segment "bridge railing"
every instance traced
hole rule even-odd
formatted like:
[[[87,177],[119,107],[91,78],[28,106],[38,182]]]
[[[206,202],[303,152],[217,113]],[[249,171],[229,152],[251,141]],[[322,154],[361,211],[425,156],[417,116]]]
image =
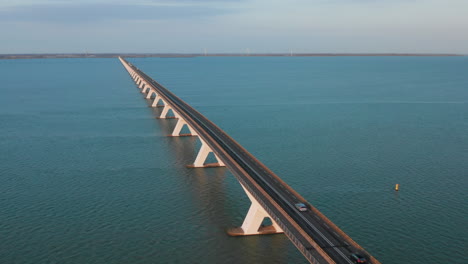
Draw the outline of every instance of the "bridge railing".
[[[298,249],[306,258],[310,263],[317,264],[321,263],[311,254],[310,250],[315,250],[315,248],[308,248],[304,246],[304,241],[300,241],[291,231],[288,226],[283,223],[276,215],[276,213],[271,210],[270,207],[265,204],[262,197],[258,196],[256,192],[251,189],[250,185],[246,182],[240,177],[235,177],[240,181],[242,185],[248,189],[250,193],[265,210],[282,229],[284,233]],[[318,251],[317,254],[321,254]]]
[[[284,233],[298,249],[306,258],[310,263],[317,264],[321,263],[311,254],[311,250],[315,250],[317,255],[323,255],[317,251],[322,249],[318,248],[319,249],[304,246],[304,243],[308,243],[307,239],[303,238],[303,240],[298,239],[290,229],[287,224],[285,225],[271,208],[264,202],[264,198],[259,196],[256,191],[252,189],[249,182],[246,182],[243,178],[233,174],[239,181],[244,186],[245,186],[252,195],[259,203],[265,210],[282,229]],[[159,84],[134,66],[130,64],[133,69],[138,72],[141,78],[146,80],[150,85],[153,89],[158,90],[159,87],[154,87],[155,84]],[[149,78],[148,80],[145,79]]]
[[[304,256],[312,263],[320,263],[316,258],[316,257],[323,258],[328,262],[328,257],[320,247],[301,228],[295,226],[295,222],[283,210],[268,194],[262,192],[261,187],[260,190],[263,196],[257,195],[257,190],[253,190],[252,183],[255,187],[257,184],[248,181],[252,179],[245,179],[235,173],[233,174],[258,202],[270,216],[283,230],[286,235]],[[311,210],[351,244],[355,247],[367,253],[361,246],[355,242],[345,233],[313,206],[310,206]],[[166,90],[169,94],[173,94],[133,65],[125,61],[133,70],[137,72],[139,76],[143,79],[156,91],[160,93],[159,88]],[[304,199],[280,178],[259,162],[268,171],[295,194],[306,202],[306,200]],[[278,213],[287,219],[291,219],[291,221],[288,220],[287,224],[283,223],[278,216]],[[279,211],[277,212],[271,209],[270,205],[266,204],[265,200],[272,204]],[[372,263],[380,263],[369,254]],[[315,257],[314,256],[311,252],[315,253]]]

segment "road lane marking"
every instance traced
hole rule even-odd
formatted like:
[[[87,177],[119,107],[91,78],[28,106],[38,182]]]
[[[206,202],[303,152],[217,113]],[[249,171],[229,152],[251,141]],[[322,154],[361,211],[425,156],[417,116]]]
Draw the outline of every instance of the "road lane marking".
[[[249,167],[251,171],[255,173],[257,177],[253,177],[249,174],[250,178],[258,183],[256,179],[260,180],[270,188],[278,197],[282,199],[282,202],[291,208],[293,212],[309,225],[309,229],[310,227],[330,245],[333,246],[330,240],[326,237],[310,222],[301,214],[296,212],[294,206],[274,187],[264,178],[265,175],[260,174],[256,168],[257,163],[252,159],[250,155],[246,155],[248,159],[253,162],[255,166],[253,167],[247,162],[245,160],[241,152],[235,151],[231,145],[232,143],[236,147],[235,141],[228,140],[226,141],[221,137],[224,135],[219,136],[217,131],[212,129],[210,123],[206,124],[203,120],[209,120],[200,114],[201,118],[197,114],[192,112],[191,107],[166,89],[162,87],[161,90],[168,92],[168,96],[175,105],[180,108],[184,110],[192,120],[204,130],[206,131],[209,137],[213,139],[216,143],[221,143],[226,147],[223,147],[220,145],[222,149],[226,151],[227,149],[234,154],[232,155],[228,153],[240,167],[243,167],[241,163],[237,162],[234,156],[239,160],[243,162],[244,166]],[[352,263],[341,251],[334,248],[336,252],[344,258],[348,263]],[[278,182],[275,178],[275,182],[278,183]],[[276,203],[275,199],[272,200]],[[150,77],[145,74],[148,78]],[[283,184],[278,184],[281,186]],[[291,216],[288,212],[287,214]]]

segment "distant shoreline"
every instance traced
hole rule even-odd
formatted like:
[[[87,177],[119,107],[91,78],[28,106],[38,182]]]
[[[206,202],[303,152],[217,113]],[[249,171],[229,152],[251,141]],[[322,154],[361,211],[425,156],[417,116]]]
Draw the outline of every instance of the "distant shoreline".
[[[442,54],[420,53],[292,53],[255,53],[251,54],[229,53],[215,53],[209,54],[195,53],[191,54],[179,53],[100,53],[92,54],[68,53],[66,54],[0,54],[0,59],[34,59],[57,58],[114,58],[118,57],[135,58],[156,57],[165,58],[181,58],[204,57],[327,57],[350,56],[414,56],[418,57],[429,56],[436,56],[440,57],[449,56],[467,56],[460,54]]]

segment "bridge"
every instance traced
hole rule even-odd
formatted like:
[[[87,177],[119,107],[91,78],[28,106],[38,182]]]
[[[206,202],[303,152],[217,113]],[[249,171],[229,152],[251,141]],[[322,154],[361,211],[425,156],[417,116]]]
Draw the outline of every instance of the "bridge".
[[[178,120],[171,136],[197,136],[201,142],[201,147],[194,162],[190,167],[211,167],[226,166],[238,180],[251,202],[252,203],[241,227],[229,229],[228,234],[233,236],[254,235],[284,233],[310,263],[354,263],[350,258],[350,254],[357,253],[367,258],[368,262],[375,264],[380,263],[325,216],[245,149],[216,125],[170,91],[123,58],[119,59],[145,97],[153,100],[151,107],[164,107],[159,118],[177,118]],[[308,211],[299,211],[296,207],[297,202],[307,205]],[[206,163],[209,153],[213,153],[217,161],[216,163]],[[265,218],[269,218],[272,223],[269,227],[261,224]],[[184,126],[188,128],[189,134],[180,134]],[[168,116],[171,111],[174,116]]]

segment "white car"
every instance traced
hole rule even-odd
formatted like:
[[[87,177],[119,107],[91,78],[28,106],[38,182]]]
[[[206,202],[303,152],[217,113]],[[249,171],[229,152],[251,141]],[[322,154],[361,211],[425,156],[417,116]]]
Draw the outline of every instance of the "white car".
[[[307,206],[303,203],[296,203],[295,206],[299,211],[307,211]]]

